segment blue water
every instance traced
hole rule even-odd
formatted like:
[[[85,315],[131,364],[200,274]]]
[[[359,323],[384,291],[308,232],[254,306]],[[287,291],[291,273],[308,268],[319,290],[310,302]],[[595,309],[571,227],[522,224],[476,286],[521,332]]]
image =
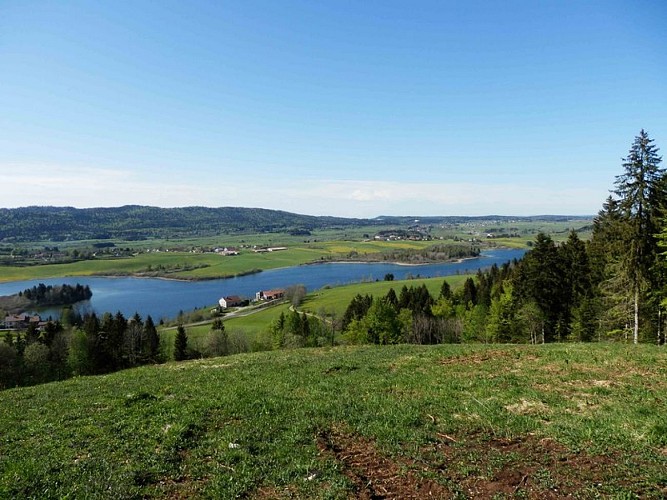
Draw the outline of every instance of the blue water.
[[[382,280],[386,274],[393,273],[396,280],[412,277],[435,277],[475,272],[479,269],[521,258],[526,251],[521,249],[497,249],[483,252],[480,257],[457,262],[408,266],[386,263],[328,263],[298,266],[264,271],[260,273],[233,278],[201,281],[180,281],[151,278],[120,277],[116,278],[96,277],[77,277],[19,281],[0,283],[0,295],[10,295],[42,283],[47,285],[76,284],[89,285],[94,294],[91,300],[76,305],[81,312],[94,311],[98,313],[121,311],[127,318],[137,312],[144,317],[151,315],[154,320],[176,317],[179,312],[216,304],[220,297],[230,295],[254,298],[256,291],[275,288],[283,288],[296,284],[304,284],[309,292],[327,286],[334,286],[356,282]],[[59,315],[58,310],[43,311],[42,316]]]

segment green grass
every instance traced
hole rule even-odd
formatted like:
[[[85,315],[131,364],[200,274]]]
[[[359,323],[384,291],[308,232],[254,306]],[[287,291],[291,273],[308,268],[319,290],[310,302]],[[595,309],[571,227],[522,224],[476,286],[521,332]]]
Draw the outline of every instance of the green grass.
[[[242,336],[248,342],[250,349],[266,347],[258,344],[264,342],[269,332],[269,325],[283,312],[288,312],[289,304],[283,303],[251,313],[247,316],[224,319],[225,328],[228,333]],[[202,324],[185,326],[189,345],[193,348],[201,351],[204,347],[208,336],[211,331],[212,320]],[[177,327],[161,328],[159,332],[165,353],[169,358],[172,353]]]
[[[222,256],[210,253],[171,252],[149,253],[139,253],[135,257],[84,261],[65,264],[56,264],[22,267],[0,266],[0,281],[24,280],[68,276],[112,275],[117,274],[134,274],[158,272],[162,275],[177,279],[193,279],[227,277],[249,272],[291,266],[328,259],[334,260],[346,257],[349,252],[356,251],[362,254],[377,253],[386,250],[412,248],[417,249],[424,248],[430,242],[360,242],[328,241],[291,247],[286,250],[267,253],[255,253],[247,249],[237,256]],[[157,271],[161,265],[166,271]]]
[[[358,294],[364,295],[368,294],[377,297],[384,296],[392,287],[398,296],[403,286],[411,286],[418,287],[425,283],[431,295],[436,299],[439,295],[442,284],[445,278],[453,289],[459,288],[470,275],[454,275],[454,276],[420,279],[359,283],[319,290],[308,295],[300,308],[316,314],[322,311],[329,313],[334,312],[339,316],[343,314],[354,296]]]
[[[421,242],[399,241],[395,242],[365,241],[365,236],[373,236],[378,230],[395,228],[395,226],[361,226],[353,228],[314,231],[311,236],[292,236],[286,233],[221,235],[217,237],[187,238],[175,240],[114,241],[119,248],[129,247],[141,253],[132,258],[95,260],[64,264],[56,264],[25,267],[0,266],[0,281],[9,281],[74,276],[146,273],[150,265],[154,269],[161,265],[169,270],[168,276],[183,279],[212,278],[230,276],[255,270],[297,265],[322,259],[335,259],[345,257],[352,251],[362,255],[397,249],[421,249],[441,241]],[[590,220],[555,222],[538,221],[530,222],[510,222],[496,223],[492,220],[432,227],[432,235],[437,238],[443,237],[445,243],[454,243],[453,238],[463,239],[476,238],[484,243],[513,247],[525,247],[541,231],[551,234],[555,241],[561,241],[567,238],[569,230],[592,224]],[[180,252],[143,253],[146,249],[167,248],[192,248],[241,245],[274,246],[289,246],[287,251],[264,254],[255,254],[248,250],[235,257],[221,257],[217,255]],[[520,238],[486,240],[486,232],[491,229],[504,231],[517,230]],[[58,242],[61,249],[89,248],[94,241]],[[53,242],[46,241],[24,244],[29,248],[53,246]],[[206,266],[179,272],[174,266]]]
[[[309,313],[318,314],[323,313],[329,315],[333,312],[340,318],[355,295],[360,294],[368,294],[378,297],[385,295],[392,287],[398,295],[403,286],[419,286],[425,284],[434,298],[438,297],[442,283],[446,279],[454,290],[462,286],[468,274],[434,278],[358,283],[342,286],[322,289],[307,295],[305,299],[298,309]],[[287,313],[289,309],[289,304],[283,303],[242,317],[236,317],[227,319],[223,318],[227,331],[241,334],[246,337],[251,344],[259,341],[268,333],[270,324],[283,312]],[[212,319],[204,324],[190,326],[186,325],[186,331],[190,340],[197,346],[203,343],[211,328]],[[171,327],[159,330],[168,354],[174,341],[176,327]]]
[[[479,496],[505,484],[509,496],[639,497],[662,497],[667,480],[667,427],[663,421],[667,408],[667,352],[653,346],[563,345],[539,346],[439,346],[347,347],[268,352],[142,368],[106,375],[0,392],[0,498],[105,498],[174,497],[348,498],[361,495],[365,483],[355,481],[367,473],[380,485],[392,486],[373,474],[371,457],[382,457],[382,467],[399,475],[402,483],[431,480],[455,496]]]

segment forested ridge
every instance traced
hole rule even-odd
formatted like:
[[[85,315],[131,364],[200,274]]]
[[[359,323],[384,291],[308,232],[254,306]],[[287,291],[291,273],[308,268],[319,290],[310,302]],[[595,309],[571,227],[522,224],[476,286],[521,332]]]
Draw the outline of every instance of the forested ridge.
[[[290,231],[296,228],[307,230],[349,226],[361,223],[359,219],[302,215],[282,211],[254,208],[223,207],[219,208],[197,207],[166,208],[130,205],[121,207],[80,209],[68,207],[34,206],[10,209],[0,209],[0,241],[12,242],[25,241],[56,241],[94,239],[114,239],[137,240],[152,238],[173,238],[193,236],[204,236],[235,232],[257,232]],[[364,220],[365,224],[373,224],[371,220]]]
[[[226,207],[215,208],[201,207],[164,208],[147,206],[130,205],[119,207],[93,208],[80,209],[71,207],[33,206],[9,209],[0,207],[0,241],[9,242],[50,241],[64,241],[98,239],[142,240],[152,238],[176,238],[206,236],[234,233],[263,232],[276,232],[283,231],[298,234],[318,229],[342,228],[363,225],[411,224],[418,220],[423,224],[455,224],[485,220],[510,221],[529,221],[544,220],[549,221],[574,220],[578,217],[556,215],[525,217],[492,216],[476,217],[453,216],[416,218],[412,217],[380,217],[368,219],[302,215],[283,211],[256,208]]]

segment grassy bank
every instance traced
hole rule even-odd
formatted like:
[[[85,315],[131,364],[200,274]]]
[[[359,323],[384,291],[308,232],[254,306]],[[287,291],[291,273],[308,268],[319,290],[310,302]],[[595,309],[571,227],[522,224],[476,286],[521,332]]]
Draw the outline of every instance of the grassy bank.
[[[0,497],[79,498],[181,497],[332,498],[395,496],[421,498],[430,492],[441,497],[473,497],[514,496],[535,498],[617,496],[663,497],[667,479],[667,427],[664,422],[667,397],[667,353],[654,346],[589,345],[507,346],[427,346],[363,347],[269,352],[142,368],[108,375],[7,391],[0,394]]]
[[[69,276],[114,275],[137,275],[166,277],[176,279],[208,279],[234,276],[257,271],[297,265],[324,260],[341,260],[349,258],[351,251],[362,255],[375,254],[390,250],[423,249],[433,242],[361,242],[330,241],[317,243],[305,243],[280,251],[261,253],[245,250],[236,256],[222,256],[214,253],[162,252],[139,253],[132,257],[96,259],[63,264],[48,264],[22,267],[0,266],[0,281],[8,281],[38,279]]]

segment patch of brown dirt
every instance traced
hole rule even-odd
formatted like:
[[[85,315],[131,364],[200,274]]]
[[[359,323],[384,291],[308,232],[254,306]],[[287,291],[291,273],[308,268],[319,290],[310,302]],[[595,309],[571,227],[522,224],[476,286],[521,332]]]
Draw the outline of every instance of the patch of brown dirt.
[[[490,360],[501,359],[505,359],[511,355],[506,351],[488,351],[486,352],[477,352],[467,355],[455,356],[441,359],[439,363],[443,365],[458,364],[480,364]]]
[[[281,489],[273,487],[263,487],[256,490],[252,496],[253,499],[262,500],[281,500],[301,498],[294,487],[288,487]]]
[[[533,499],[553,499],[592,496],[598,486],[607,484],[613,478],[619,457],[609,456],[591,456],[584,453],[572,453],[551,438],[539,439],[532,435],[513,439],[486,438],[473,436],[457,436],[455,440],[448,436],[445,440],[439,434],[440,441],[428,449],[422,450],[424,461],[437,469],[448,480],[448,484],[456,485],[457,493],[468,498],[488,498],[517,496]],[[599,492],[604,496],[604,491]]]
[[[336,430],[320,433],[318,437],[318,447],[323,454],[331,455],[342,464],[344,474],[352,481],[355,490],[352,498],[367,500],[374,499],[406,499],[451,498],[453,494],[442,485],[431,480],[420,477],[414,468],[414,464],[402,463],[391,459],[380,453],[372,442],[366,439]]]

